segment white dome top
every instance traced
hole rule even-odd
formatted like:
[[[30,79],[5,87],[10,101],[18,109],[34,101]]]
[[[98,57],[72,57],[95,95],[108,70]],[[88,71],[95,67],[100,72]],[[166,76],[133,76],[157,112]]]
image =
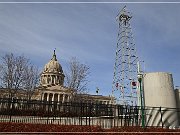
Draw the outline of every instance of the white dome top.
[[[45,65],[43,73],[63,73],[61,65],[59,63],[56,58],[55,49],[54,52],[52,59]]]

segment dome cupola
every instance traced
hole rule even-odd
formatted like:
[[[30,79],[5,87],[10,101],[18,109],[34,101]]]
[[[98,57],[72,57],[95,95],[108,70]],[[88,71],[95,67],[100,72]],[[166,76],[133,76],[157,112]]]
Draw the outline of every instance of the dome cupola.
[[[55,50],[54,51],[53,55],[51,59],[45,66],[41,76],[41,85],[63,85],[64,81],[64,77],[65,77],[61,66],[57,60]]]
[[[55,52],[55,49],[54,52],[52,59],[45,65],[44,70],[43,72],[46,73],[63,73],[62,68],[58,61],[57,60]]]

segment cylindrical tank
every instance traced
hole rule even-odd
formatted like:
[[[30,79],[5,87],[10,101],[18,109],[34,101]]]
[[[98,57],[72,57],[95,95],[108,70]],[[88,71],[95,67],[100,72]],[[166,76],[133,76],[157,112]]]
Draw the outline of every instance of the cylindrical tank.
[[[175,89],[175,90],[176,104],[178,109],[178,113],[179,125],[180,123],[180,89]]]
[[[167,127],[170,126],[178,126],[177,106],[176,105],[175,95],[173,81],[172,74],[163,72],[155,72],[151,73],[145,73],[143,76],[143,82],[144,98],[144,102],[145,106],[150,106],[145,108],[149,110],[146,110],[146,119],[147,125],[152,126],[162,126],[162,125]],[[152,109],[148,107],[150,107],[155,107]],[[170,108],[174,108],[175,109],[170,109]]]

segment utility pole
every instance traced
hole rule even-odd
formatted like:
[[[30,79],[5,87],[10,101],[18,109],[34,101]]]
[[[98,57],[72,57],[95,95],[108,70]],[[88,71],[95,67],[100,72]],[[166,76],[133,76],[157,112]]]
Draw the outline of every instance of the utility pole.
[[[145,110],[144,105],[144,99],[143,84],[143,74],[140,68],[140,62],[139,60],[137,64],[138,66],[138,78],[139,88],[139,92],[140,96],[139,94],[140,98],[141,111],[141,115],[142,121],[141,120],[142,124],[142,127],[145,128],[145,115],[144,108]]]

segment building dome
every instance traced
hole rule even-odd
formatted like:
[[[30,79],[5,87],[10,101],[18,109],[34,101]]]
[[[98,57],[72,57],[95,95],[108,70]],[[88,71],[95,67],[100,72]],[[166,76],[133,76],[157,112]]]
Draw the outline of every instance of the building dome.
[[[55,51],[54,52],[52,59],[45,65],[44,70],[43,72],[46,73],[44,72],[49,73],[62,73],[63,72],[62,69],[61,65],[59,63],[56,58]]]
[[[52,58],[45,66],[43,71],[41,75],[41,85],[63,85],[64,81],[64,77],[65,77],[61,66],[57,60],[56,57],[55,51],[54,49],[54,53]]]

